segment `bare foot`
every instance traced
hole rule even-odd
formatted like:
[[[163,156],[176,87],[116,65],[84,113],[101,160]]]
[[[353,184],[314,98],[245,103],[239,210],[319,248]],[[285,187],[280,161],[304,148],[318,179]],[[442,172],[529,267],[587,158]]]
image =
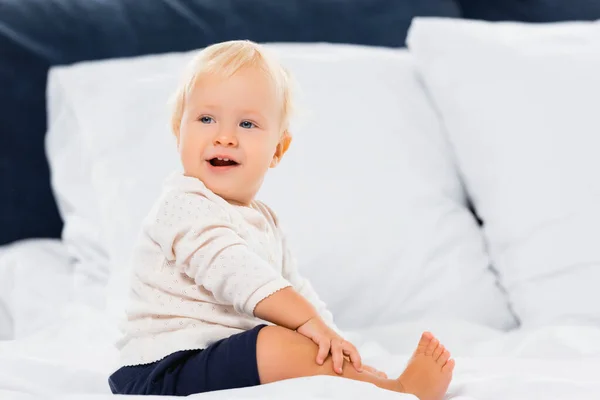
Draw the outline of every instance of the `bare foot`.
[[[416,349],[405,370],[398,379],[403,392],[413,394],[421,400],[439,400],[443,399],[452,378],[452,374],[455,364],[454,360],[450,358],[450,354],[430,332],[424,332]]]

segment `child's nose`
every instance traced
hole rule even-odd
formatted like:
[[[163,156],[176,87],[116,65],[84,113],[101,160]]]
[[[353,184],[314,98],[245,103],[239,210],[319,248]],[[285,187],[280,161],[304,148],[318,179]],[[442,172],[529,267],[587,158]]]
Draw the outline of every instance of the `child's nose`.
[[[213,144],[216,146],[219,145],[225,147],[237,147],[238,143],[236,138],[232,135],[226,134],[220,134],[216,136]]]

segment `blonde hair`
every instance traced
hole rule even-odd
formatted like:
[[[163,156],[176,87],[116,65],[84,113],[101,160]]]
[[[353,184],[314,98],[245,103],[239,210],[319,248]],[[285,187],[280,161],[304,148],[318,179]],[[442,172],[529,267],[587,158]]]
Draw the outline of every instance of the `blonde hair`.
[[[204,75],[213,74],[226,78],[233,76],[239,70],[246,67],[258,68],[265,72],[272,81],[276,90],[276,94],[281,100],[282,108],[281,131],[284,132],[288,130],[293,107],[291,77],[287,70],[283,67],[273,55],[268,53],[264,47],[251,41],[243,40],[233,40],[212,45],[202,50],[191,60],[180,84],[171,100],[172,113],[171,120],[171,126],[174,134],[178,136],[187,99],[191,91],[195,86],[199,78]]]

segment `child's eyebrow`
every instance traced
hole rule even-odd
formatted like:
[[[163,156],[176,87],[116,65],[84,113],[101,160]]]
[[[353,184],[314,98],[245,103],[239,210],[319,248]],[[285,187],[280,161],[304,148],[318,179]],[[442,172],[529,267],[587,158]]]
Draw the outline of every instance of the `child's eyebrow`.
[[[219,110],[220,108],[219,106],[208,104],[198,104],[194,107],[197,109],[208,110]]]
[[[265,115],[258,111],[254,110],[240,110],[240,113],[243,115],[257,117],[260,119],[266,119]]]
[[[242,116],[255,118],[261,120],[265,120],[267,119],[265,115],[259,111],[254,109],[240,109],[235,111]],[[210,104],[196,104],[193,108],[194,112],[200,112],[204,111],[211,112],[217,112],[223,109],[221,106]]]

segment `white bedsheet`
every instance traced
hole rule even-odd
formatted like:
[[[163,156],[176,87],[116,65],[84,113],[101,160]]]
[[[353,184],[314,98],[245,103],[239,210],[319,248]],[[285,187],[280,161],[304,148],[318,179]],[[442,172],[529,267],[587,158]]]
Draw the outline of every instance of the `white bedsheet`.
[[[424,322],[377,328],[354,333],[352,338],[360,345],[365,361],[393,375],[399,374],[421,330],[426,327],[437,333],[448,345],[456,356],[457,364],[455,375],[448,398],[485,400],[574,399],[600,399],[600,329],[587,327],[550,327],[527,332],[500,333],[489,329],[457,322],[441,321],[434,323]],[[108,324],[105,316],[92,309],[80,306],[68,306],[56,324],[24,339],[0,343],[0,399],[50,398],[55,399],[111,399],[106,378],[115,366],[116,354],[112,344],[119,333]],[[415,399],[381,390],[370,385],[331,377],[318,377],[293,380],[254,388],[192,396],[197,398],[266,399],[270,398],[309,399],[351,399],[355,398],[390,399]]]
[[[116,366],[117,353],[113,345],[119,334],[118,330],[100,310],[79,304],[69,303],[72,265],[59,241],[29,241],[14,246],[0,258],[5,268],[9,268],[12,281],[11,294],[13,312],[21,325],[22,339],[0,342],[0,399],[88,399],[107,400],[112,397],[106,379]],[[357,343],[366,362],[395,376],[400,373],[421,332],[430,329],[450,348],[457,361],[455,376],[448,397],[455,399],[493,400],[566,399],[600,399],[600,328],[568,326],[504,333],[489,328],[461,322],[436,320],[367,329],[352,333],[350,339]],[[259,387],[192,396],[204,399],[266,399],[275,398],[298,399],[416,399],[412,396],[399,395],[381,390],[371,385],[330,377],[315,377],[287,381]]]
[[[11,310],[12,291],[14,284],[14,274],[12,269],[6,266],[4,262],[5,256],[8,250],[8,246],[0,246],[0,340],[12,339],[14,336],[14,325]]]
[[[72,263],[65,248],[59,240],[51,239],[29,239],[0,247],[0,339],[12,339],[22,337],[42,328],[51,321],[55,309],[63,306],[71,296],[72,290]]]

